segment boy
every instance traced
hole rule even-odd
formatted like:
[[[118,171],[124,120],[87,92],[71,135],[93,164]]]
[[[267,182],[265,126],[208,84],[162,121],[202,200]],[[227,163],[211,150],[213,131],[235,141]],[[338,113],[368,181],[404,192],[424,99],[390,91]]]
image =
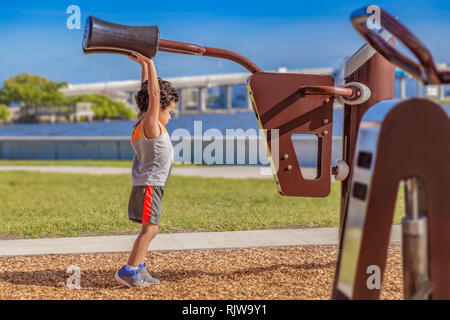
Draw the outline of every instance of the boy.
[[[157,279],[152,277],[146,269],[145,256],[151,241],[157,234],[160,221],[162,202],[164,187],[170,176],[173,160],[173,147],[165,126],[169,121],[178,101],[178,93],[169,82],[163,80],[158,77],[152,60],[134,51],[128,58],[139,63],[142,67],[142,82],[141,89],[137,92],[135,97],[139,112],[137,119],[132,131],[131,144],[135,152],[132,167],[132,188],[128,208],[129,219],[142,224],[142,229],[135,242],[127,263],[115,275],[115,279],[120,283],[128,287],[137,287],[162,283]]]

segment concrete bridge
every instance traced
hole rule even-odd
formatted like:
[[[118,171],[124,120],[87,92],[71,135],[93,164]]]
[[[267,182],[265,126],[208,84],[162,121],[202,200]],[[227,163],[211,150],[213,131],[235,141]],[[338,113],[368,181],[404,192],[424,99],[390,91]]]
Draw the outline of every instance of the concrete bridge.
[[[190,76],[167,78],[174,86],[178,90],[180,99],[178,106],[178,111],[187,111],[191,110],[204,111],[207,109],[210,94],[209,89],[213,87],[220,86],[225,87],[225,105],[226,109],[230,110],[234,107],[232,98],[233,86],[245,84],[250,74],[246,72],[244,73],[218,74],[195,76]],[[136,92],[140,87],[140,80],[128,80],[124,81],[118,81],[78,84],[69,84],[67,88],[60,90],[68,96],[83,94],[96,93],[105,94],[117,100],[123,101],[135,111],[137,111],[137,107],[135,103],[134,96]],[[335,76],[337,85],[343,80],[340,78],[341,70],[330,68],[300,69],[288,69],[281,67],[272,72],[316,74],[323,74]],[[445,100],[445,85],[437,86],[426,86],[425,96],[429,97],[433,97],[441,100]],[[406,79],[411,78],[408,74],[399,70],[396,73],[396,77],[399,87],[399,98],[406,98]],[[445,63],[437,63],[438,70],[450,70],[450,66]],[[422,84],[417,81],[416,88],[416,96],[422,96]],[[251,108],[251,104],[248,98],[246,91],[247,108]]]
[[[195,110],[205,111],[207,108],[209,92],[209,88],[216,86],[224,86],[226,94],[226,109],[233,109],[232,92],[234,85],[245,84],[250,75],[247,71],[246,73],[242,73],[222,74],[165,78],[165,80],[170,81],[179,93],[180,100],[178,106],[178,111]],[[93,93],[101,93],[114,96],[128,105],[137,111],[134,95],[140,87],[140,80],[128,80],[126,81],[116,81],[95,83],[79,84],[69,84],[66,88],[60,90],[68,96]],[[278,70],[272,72],[298,73],[317,74],[334,74],[334,68],[298,69],[287,70],[286,68],[278,68]],[[247,94],[247,107],[251,109],[251,104]]]
[[[445,91],[446,85],[429,85],[425,87],[425,96],[442,100],[446,99]],[[407,98],[406,91],[406,79],[413,79],[409,74],[401,70],[396,70],[395,74],[396,78],[399,82],[399,98],[403,99]],[[436,63],[437,67],[439,71],[450,71],[450,66],[445,63]],[[416,96],[421,98],[422,94],[422,86],[423,86],[421,82],[416,80]]]

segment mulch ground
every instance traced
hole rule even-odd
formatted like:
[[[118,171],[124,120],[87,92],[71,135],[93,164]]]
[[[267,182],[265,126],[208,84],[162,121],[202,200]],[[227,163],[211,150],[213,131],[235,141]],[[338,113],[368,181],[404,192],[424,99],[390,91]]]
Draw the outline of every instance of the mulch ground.
[[[318,299],[330,299],[338,250],[336,246],[304,246],[296,247],[208,250],[148,252],[147,260],[151,274],[162,281],[161,285],[129,289],[117,284],[114,279],[115,272],[127,261],[128,253],[119,253],[7,257],[0,258],[0,299],[183,299]],[[390,246],[387,269],[382,291],[382,299],[402,299],[402,287],[401,252],[399,246]],[[80,289],[69,289],[66,284],[69,276],[66,268],[75,264],[81,271]]]

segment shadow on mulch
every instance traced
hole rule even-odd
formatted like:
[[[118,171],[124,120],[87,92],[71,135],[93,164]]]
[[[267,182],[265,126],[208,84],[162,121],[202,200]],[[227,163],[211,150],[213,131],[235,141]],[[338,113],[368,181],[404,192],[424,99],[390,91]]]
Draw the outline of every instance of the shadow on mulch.
[[[307,270],[321,269],[335,266],[336,262],[330,262],[325,264],[317,264],[313,263],[301,264],[281,264],[265,267],[251,268],[227,272],[207,272],[199,270],[168,269],[157,272],[151,272],[152,276],[159,279],[164,283],[177,282],[186,279],[205,276],[216,277],[221,277],[220,281],[230,277],[235,280],[236,277],[254,275],[277,270],[284,267],[287,268]],[[7,282],[17,285],[31,285],[61,288],[65,288],[67,280],[71,275],[62,270],[36,270],[27,272],[17,271],[13,271],[0,273],[0,282]],[[84,289],[101,289],[124,288],[114,280],[114,275],[117,270],[85,270],[81,269],[81,277],[80,286]]]

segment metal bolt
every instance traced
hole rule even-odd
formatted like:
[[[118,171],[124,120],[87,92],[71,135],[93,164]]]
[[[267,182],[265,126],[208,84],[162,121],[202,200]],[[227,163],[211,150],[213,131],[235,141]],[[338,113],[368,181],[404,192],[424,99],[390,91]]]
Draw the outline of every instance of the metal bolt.
[[[324,124],[328,124],[329,120],[325,118],[323,121]]]
[[[335,176],[338,174],[339,170],[337,166],[333,166],[331,170],[332,175],[336,175]]]
[[[328,98],[326,98],[325,101],[327,103],[331,100]]]
[[[349,168],[348,164],[344,161],[339,159],[335,161],[335,165],[336,166],[332,167],[332,175],[336,176],[335,177],[335,180],[340,181],[342,181],[346,179],[349,173]]]
[[[328,133],[327,129],[326,131],[325,129],[322,133],[323,135],[327,135]]]
[[[284,154],[281,159],[284,160],[288,159],[288,154]]]
[[[287,168],[287,170],[292,170],[292,165],[288,165]]]

